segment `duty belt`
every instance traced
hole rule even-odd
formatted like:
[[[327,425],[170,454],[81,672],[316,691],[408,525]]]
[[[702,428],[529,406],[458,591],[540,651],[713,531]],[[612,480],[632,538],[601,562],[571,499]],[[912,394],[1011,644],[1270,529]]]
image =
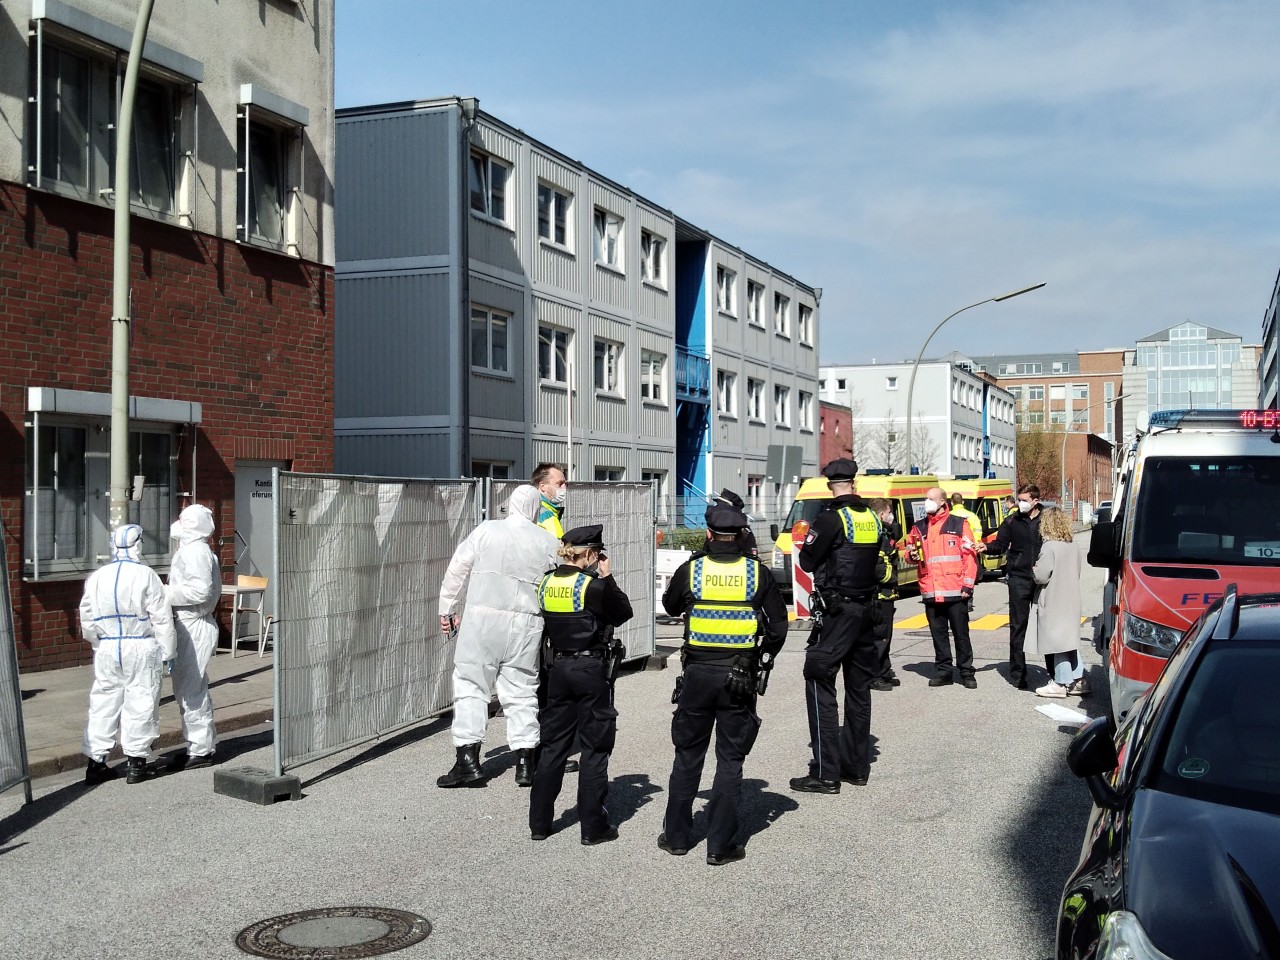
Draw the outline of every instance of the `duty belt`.
[[[555,659],[573,659],[589,657],[590,658],[604,658],[608,652],[603,648],[597,647],[586,650],[578,651],[554,651],[554,655]]]

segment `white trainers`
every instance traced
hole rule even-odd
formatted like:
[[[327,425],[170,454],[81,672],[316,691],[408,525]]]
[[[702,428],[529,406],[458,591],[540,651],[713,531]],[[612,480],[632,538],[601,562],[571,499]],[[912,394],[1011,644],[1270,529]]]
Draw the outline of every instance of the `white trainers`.
[[[1067,695],[1072,696],[1084,697],[1089,695],[1091,691],[1086,679],[1082,677],[1073,681],[1067,686],[1066,691]]]
[[[1068,688],[1051,680],[1049,683],[1035,690],[1035,694],[1040,697],[1051,698],[1065,698],[1068,694]]]

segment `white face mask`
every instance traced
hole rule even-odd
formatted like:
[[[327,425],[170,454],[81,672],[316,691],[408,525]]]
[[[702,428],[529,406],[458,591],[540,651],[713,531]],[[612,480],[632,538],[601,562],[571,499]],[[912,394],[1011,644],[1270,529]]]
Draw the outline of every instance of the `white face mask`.
[[[925,512],[930,515],[935,514],[939,509],[939,504],[935,501],[931,499],[925,499],[924,506]]]
[[[1033,506],[1033,502],[1020,500],[1018,502],[1018,510],[1022,513],[1029,513]]]
[[[566,502],[567,496],[567,485],[562,485],[556,490],[552,500],[557,506],[561,506]]]

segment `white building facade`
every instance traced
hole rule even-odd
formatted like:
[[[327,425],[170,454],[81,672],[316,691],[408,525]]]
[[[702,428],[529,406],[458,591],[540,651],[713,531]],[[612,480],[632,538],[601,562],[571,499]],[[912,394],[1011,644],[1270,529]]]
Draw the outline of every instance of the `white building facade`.
[[[975,372],[969,359],[953,354],[941,360],[928,360],[920,362],[913,393],[911,464],[907,462],[907,398],[913,366],[911,362],[821,366],[819,375],[820,395],[824,400],[851,407],[854,455],[863,471],[870,469],[906,473],[912,465],[921,473],[952,477],[1014,478],[1016,458],[1015,410],[1012,395],[984,374]]]

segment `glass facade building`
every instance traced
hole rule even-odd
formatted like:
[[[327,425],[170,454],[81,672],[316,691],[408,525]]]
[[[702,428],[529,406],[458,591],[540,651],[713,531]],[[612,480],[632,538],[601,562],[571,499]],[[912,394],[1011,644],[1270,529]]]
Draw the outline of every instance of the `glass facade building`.
[[[1223,409],[1232,407],[1232,365],[1241,359],[1241,338],[1236,335],[1188,321],[1136,342],[1136,365],[1146,369],[1148,410],[1189,408],[1204,409]]]

